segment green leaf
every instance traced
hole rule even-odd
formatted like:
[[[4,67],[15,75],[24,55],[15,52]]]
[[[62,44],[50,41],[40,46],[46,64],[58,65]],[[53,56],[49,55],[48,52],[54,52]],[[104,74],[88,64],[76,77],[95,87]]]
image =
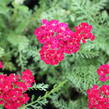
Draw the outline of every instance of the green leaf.
[[[0,47],[0,57],[2,57],[4,53],[4,49]]]
[[[18,35],[16,35],[12,34],[8,36],[8,41],[14,46],[16,46],[20,49],[18,50],[23,50],[27,48],[29,43],[29,41],[27,37],[26,36]]]

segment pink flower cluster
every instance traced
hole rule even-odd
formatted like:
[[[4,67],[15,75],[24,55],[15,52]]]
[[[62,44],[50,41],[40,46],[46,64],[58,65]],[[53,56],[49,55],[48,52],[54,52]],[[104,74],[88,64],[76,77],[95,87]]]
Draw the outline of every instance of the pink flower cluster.
[[[92,42],[95,38],[95,36],[91,33],[92,29],[92,26],[84,22],[79,25],[75,27],[76,33],[77,35],[83,43],[86,43],[87,39],[90,39]]]
[[[88,100],[88,105],[89,109],[108,109],[109,107],[109,85],[103,85],[100,87],[97,86],[99,85],[93,85],[93,88],[91,88],[87,90]],[[105,76],[108,74],[109,74],[109,64],[104,64],[100,66],[97,70],[98,75],[100,76],[99,80],[104,82],[108,80],[109,80],[109,76]]]
[[[100,77],[99,80],[105,82],[105,81],[109,80],[109,74],[108,76],[109,72],[109,64],[103,64],[105,65],[101,65],[98,69],[97,72]]]
[[[3,68],[4,67],[2,61],[0,61],[0,68]]]
[[[26,69],[23,73],[22,71],[22,75],[19,75],[11,74],[8,76],[4,74],[1,74],[0,77],[0,104],[5,105],[3,106],[7,109],[17,109],[28,101],[29,99],[28,95],[24,92],[27,91],[28,88],[32,86],[32,84],[34,81],[34,76],[33,76],[31,71],[27,69],[27,71]]]
[[[44,44],[41,50],[40,51],[41,60],[42,60],[47,64],[56,65],[61,61],[64,59],[64,53],[70,54],[75,53],[80,49],[80,44],[81,42],[86,43],[87,39],[90,39],[91,41],[95,39],[95,36],[91,33],[92,27],[92,26],[86,23],[81,23],[79,26],[75,27],[76,32],[74,32],[67,26],[69,25],[65,23],[61,23],[57,20],[54,20],[48,21],[44,19],[43,21],[42,19],[42,23],[43,25],[37,28],[36,29],[34,33],[41,44]]]
[[[108,109],[109,107],[109,85],[103,85],[100,87],[97,86],[99,85],[94,85],[93,88],[87,90],[88,98],[88,105],[89,109]]]

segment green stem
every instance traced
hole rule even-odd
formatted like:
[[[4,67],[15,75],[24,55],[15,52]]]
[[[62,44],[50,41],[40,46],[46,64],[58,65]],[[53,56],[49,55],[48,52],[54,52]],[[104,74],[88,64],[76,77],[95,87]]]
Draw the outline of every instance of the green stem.
[[[25,108],[34,104],[42,100],[47,98],[53,93],[57,92],[67,81],[68,80],[66,80],[62,82],[57,86],[56,86],[49,92],[45,93],[45,95],[41,97],[40,96],[37,100],[30,103],[24,106]]]
[[[21,71],[25,70],[24,69],[24,67],[22,59],[22,54],[20,49],[19,51],[19,58],[21,67]]]

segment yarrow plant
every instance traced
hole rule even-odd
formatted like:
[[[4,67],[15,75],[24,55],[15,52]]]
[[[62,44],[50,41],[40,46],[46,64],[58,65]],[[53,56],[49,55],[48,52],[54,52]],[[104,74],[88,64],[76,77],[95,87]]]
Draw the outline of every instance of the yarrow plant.
[[[61,23],[57,20],[52,20],[50,21],[43,19],[42,22],[43,25],[37,28],[36,29],[34,33],[36,36],[36,37],[41,44],[43,44],[43,46],[40,51],[39,53],[40,53],[41,60],[42,60],[47,64],[56,65],[64,59],[64,53],[69,54],[75,53],[80,49],[81,43],[86,43],[87,39],[90,39],[92,42],[95,38],[95,36],[91,33],[92,27],[92,26],[84,22],[79,25],[75,27],[75,32],[74,32],[67,26],[69,25],[65,23]]]
[[[89,88],[87,92],[88,96],[88,108],[91,109],[108,109],[109,107],[109,85],[102,85],[100,88],[98,85],[94,85],[90,90]]]
[[[109,56],[109,44],[108,40],[109,32],[109,0],[49,0],[49,4],[47,0],[36,0],[33,5],[32,0],[0,0],[0,69],[0,78],[0,109],[3,108],[7,109],[9,108],[28,109],[35,108],[40,109],[42,108],[47,109],[48,107],[53,108],[62,109],[60,108],[69,109],[75,108],[78,109],[88,109],[87,104],[91,106],[90,108],[105,108],[109,108],[103,100],[109,98],[105,93],[107,93],[108,85],[108,79],[109,77],[108,72],[104,71],[109,68],[107,65],[102,67],[102,70],[100,70],[95,73],[95,70],[100,64],[108,62]],[[34,73],[34,76],[37,77],[37,83],[32,82],[34,77],[30,72],[31,69]],[[86,101],[86,90],[89,89],[90,91],[88,99],[88,104]],[[75,97],[75,91],[79,95]],[[18,74],[13,74],[18,71]],[[98,91],[95,94],[94,90]],[[101,91],[101,88],[105,90]],[[104,95],[100,93],[104,92]],[[97,97],[93,96],[97,94]],[[94,102],[95,98],[97,100]],[[13,72],[11,75],[10,72]]]
[[[109,80],[109,74],[108,76],[109,72],[109,64],[103,64],[105,65],[101,65],[98,69],[97,72],[100,77],[99,80],[105,82],[105,81]]]
[[[32,74],[32,72],[28,69],[26,70],[23,72],[22,71],[22,75],[19,75],[11,74],[8,76],[5,74],[1,74],[0,77],[0,104],[4,106],[7,109],[17,109],[27,102],[30,98],[29,99],[28,95],[24,92],[27,91],[29,87],[32,87],[32,84],[35,82],[34,77]]]
[[[108,109],[109,107],[109,85],[103,85],[100,87],[97,85],[93,85],[93,87],[87,90],[88,98],[88,105],[89,109]],[[98,69],[97,72],[100,77],[99,80],[103,82],[107,81],[108,79],[109,81],[109,76],[106,76],[106,74],[109,74],[109,64],[103,64],[105,65],[101,65]]]

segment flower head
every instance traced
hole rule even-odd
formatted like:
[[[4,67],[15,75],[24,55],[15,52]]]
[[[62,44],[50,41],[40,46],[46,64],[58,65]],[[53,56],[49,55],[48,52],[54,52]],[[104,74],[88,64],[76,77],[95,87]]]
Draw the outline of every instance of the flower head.
[[[53,37],[63,36],[62,37],[66,36],[66,32],[71,31],[68,27],[68,25],[64,23],[60,23],[58,20],[54,20],[48,21],[44,19],[43,21],[42,19],[42,23],[43,25],[37,28],[34,33],[41,44],[44,44],[48,42],[48,41]]]
[[[100,87],[99,87],[96,85],[93,86],[93,87],[87,90],[88,100],[88,108],[91,109],[105,109],[109,108],[109,85],[103,85]]]
[[[79,51],[81,44],[81,40],[84,43],[86,43],[87,38],[88,39],[92,40],[91,41],[95,39],[95,36],[91,33],[92,27],[93,26],[86,24],[88,23],[82,23],[78,26],[75,27],[76,32],[73,32],[68,26],[68,24],[62,22],[62,23],[57,20],[53,20],[49,21],[45,19],[43,19],[42,22],[43,25],[37,28],[36,28],[34,33],[36,36],[36,37],[41,44],[45,44],[44,45],[40,51],[40,55],[41,59],[42,60],[47,64],[56,65],[64,59],[64,53],[68,54],[77,53],[75,52]]]
[[[42,60],[47,64],[56,65],[61,61],[64,59],[64,55],[62,50],[58,49],[48,48],[50,47],[43,46],[41,50],[40,51],[41,60]]]
[[[24,92],[27,91],[30,86],[31,88],[33,81],[34,83],[34,76],[33,76],[31,71],[28,69],[26,70],[23,72],[22,71],[22,76],[13,74],[11,74],[8,76],[4,74],[1,74],[0,77],[0,104],[3,104],[6,109],[17,109],[28,101],[29,99],[28,95]]]
[[[104,82],[108,80],[109,80],[109,75],[108,77],[109,71],[109,64],[104,64],[100,66],[97,70],[98,75],[100,76],[99,80]]]
[[[76,32],[81,39],[82,42],[85,43],[86,43],[87,39],[90,39],[92,42],[95,38],[95,36],[91,33],[92,29],[92,26],[85,22],[84,22],[79,25],[75,27]]]

